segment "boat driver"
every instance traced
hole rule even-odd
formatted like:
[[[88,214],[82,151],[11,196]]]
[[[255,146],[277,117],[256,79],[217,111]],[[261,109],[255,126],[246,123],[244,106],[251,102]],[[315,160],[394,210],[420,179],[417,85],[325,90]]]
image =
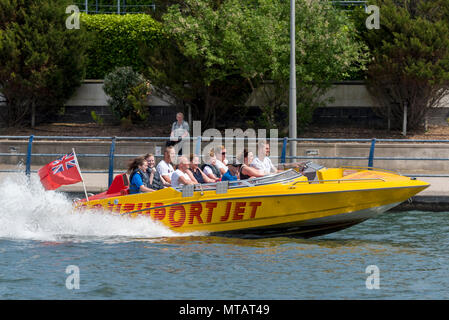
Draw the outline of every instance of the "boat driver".
[[[274,166],[269,157],[270,153],[270,146],[266,141],[262,141],[258,143],[258,156],[254,158],[254,159],[250,165],[256,169],[261,171],[266,175],[270,174],[277,173],[277,169]]]

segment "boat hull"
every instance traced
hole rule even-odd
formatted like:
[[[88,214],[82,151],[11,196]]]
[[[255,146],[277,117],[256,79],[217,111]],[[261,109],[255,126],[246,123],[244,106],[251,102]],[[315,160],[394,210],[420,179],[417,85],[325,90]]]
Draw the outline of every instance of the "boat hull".
[[[266,227],[243,229],[231,231],[213,233],[213,235],[235,237],[249,238],[268,237],[290,236],[302,238],[309,238],[339,231],[360,223],[366,220],[377,216],[400,204],[399,203],[390,204],[351,212],[303,221],[299,221],[291,223],[285,223]]]
[[[427,183],[396,175],[369,171],[368,175],[376,174],[384,178],[375,180],[342,180],[326,183],[311,183],[303,179],[286,183],[258,186],[248,188],[230,189],[225,194],[218,194],[214,191],[195,192],[192,196],[182,197],[181,192],[168,188],[152,193],[132,195],[89,201],[78,207],[98,208],[118,214],[134,217],[139,216],[147,216],[173,230],[180,233],[189,233],[196,232],[220,235],[252,237],[270,237],[288,235],[306,238],[338,231],[378,215],[408,199],[429,186]]]

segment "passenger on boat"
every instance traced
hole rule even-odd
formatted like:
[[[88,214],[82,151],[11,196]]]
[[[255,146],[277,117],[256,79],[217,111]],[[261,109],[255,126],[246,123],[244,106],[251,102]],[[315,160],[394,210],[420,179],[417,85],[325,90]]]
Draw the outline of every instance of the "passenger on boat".
[[[277,169],[274,166],[269,157],[270,153],[270,145],[265,141],[263,141],[258,143],[258,157],[254,158],[254,159],[251,163],[251,167],[253,167],[258,170],[263,171],[265,175],[271,174],[273,173],[277,173]]]
[[[225,165],[229,164],[228,163],[228,159],[226,159],[226,150],[225,146],[221,145],[216,151],[216,154],[218,154],[218,160]]]
[[[172,163],[174,163],[176,155],[175,150],[173,146],[169,146],[165,148],[163,161],[162,159],[157,165],[156,169],[161,177],[163,178],[165,182],[171,184],[171,177],[174,171],[175,171],[172,165]]]
[[[253,153],[248,151],[247,149],[244,149],[242,153],[240,153],[237,157],[238,163],[241,163],[239,174],[240,178],[240,180],[243,180],[248,179],[254,177],[262,177],[265,175],[264,171],[256,169],[256,168],[250,166],[254,158]]]
[[[148,164],[144,157],[138,157],[131,161],[128,167],[128,172],[130,175],[129,181],[130,179],[129,193],[134,194],[144,192],[151,192],[156,191],[152,189],[147,187],[149,180],[149,178],[146,172],[148,167]]]
[[[191,154],[190,157],[190,167],[187,173],[188,173],[192,181],[202,184],[205,183],[211,183],[216,181],[214,180],[209,178],[198,166],[200,162],[198,156]]]
[[[239,180],[239,176],[241,164],[233,163],[229,163],[228,166],[228,171],[222,176],[221,181],[235,181]]]
[[[173,188],[182,186],[184,185],[195,184],[190,178],[188,174],[186,173],[188,169],[189,165],[189,161],[186,156],[182,156],[178,158],[178,167],[176,171],[172,174],[171,185]]]
[[[147,174],[149,178],[149,181],[147,187],[148,187],[154,190],[159,190],[164,188],[164,186],[168,185],[169,187],[169,184],[165,182],[158,172],[155,167],[155,158],[153,154],[146,154],[144,157],[148,164]]]
[[[226,161],[227,164],[226,155],[226,150],[224,146],[220,146],[216,148],[215,147],[214,153],[216,156],[216,160],[215,165],[219,170],[221,175],[225,174],[227,172],[228,168],[224,162],[222,161]]]
[[[220,179],[222,175],[220,171],[216,166],[216,159],[215,154],[213,150],[212,149],[206,157],[206,163],[202,165],[202,168],[201,168],[206,175],[208,177],[215,182],[220,180]]]

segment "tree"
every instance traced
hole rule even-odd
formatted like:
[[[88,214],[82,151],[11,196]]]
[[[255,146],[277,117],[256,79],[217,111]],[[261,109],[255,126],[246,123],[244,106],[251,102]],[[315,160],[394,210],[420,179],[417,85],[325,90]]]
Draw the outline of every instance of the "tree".
[[[449,29],[449,2],[445,0],[430,1],[410,0],[397,1],[389,0],[379,0],[374,2],[380,9],[381,28],[372,30],[362,29],[361,36],[366,42],[372,52],[373,58],[368,67],[368,88],[381,106],[376,110],[383,116],[390,119],[393,128],[400,128],[404,121],[405,111],[407,126],[411,129],[416,129],[422,127],[429,109],[438,105],[442,97],[449,93]]]
[[[179,97],[190,97],[193,87],[203,95],[192,100],[201,112],[203,121],[209,121],[215,110],[225,110],[220,103],[220,96],[211,96],[211,92],[217,92],[221,94],[223,86],[235,87],[239,81],[254,90],[267,80],[271,80],[276,89],[267,91],[280,93],[278,97],[269,99],[270,103],[266,106],[262,106],[267,115],[280,112],[288,101],[288,93],[289,65],[289,3],[281,0],[186,0],[183,5],[171,6],[163,17],[164,26],[170,46],[164,54],[154,55],[148,54],[151,77],[159,88],[173,89]],[[330,86],[332,81],[340,79],[355,66],[354,61],[365,61],[361,46],[353,37],[353,24],[343,13],[328,5],[313,1],[299,0],[297,4],[297,46],[298,112],[300,121],[304,126],[311,118],[311,113],[316,106],[324,103],[319,99]],[[282,127],[284,122],[270,121],[268,125]],[[282,114],[271,119],[287,119]],[[230,79],[237,81],[230,85],[226,82]],[[240,96],[231,91],[234,97]],[[159,62],[154,56],[160,56]]]
[[[114,115],[121,121],[122,126],[131,125],[133,122],[146,120],[148,116],[148,109],[145,103],[149,94],[151,93],[151,86],[149,81],[140,74],[136,72],[130,67],[118,67],[106,76],[104,80],[104,84],[103,88],[105,93],[109,96],[108,102]]]
[[[301,0],[296,0],[296,75],[298,126],[299,131],[304,130],[311,120],[315,109],[320,106],[324,106],[332,98],[324,99],[325,94],[335,81],[340,81],[364,69],[369,55],[366,46],[357,39],[356,26],[345,12],[337,8],[328,2]],[[288,103],[290,44],[290,34],[286,32],[279,32],[277,48],[277,58],[271,68],[270,78],[274,81],[274,86],[272,100],[278,101],[272,106],[276,108],[286,107]],[[271,10],[278,8],[278,18],[282,25],[279,30],[289,30],[290,7],[286,1],[278,1]],[[285,115],[276,126],[286,132],[288,124],[288,119]]]
[[[74,93],[75,88],[79,86],[84,75],[86,62],[85,50],[88,38],[82,28],[69,30],[66,27],[66,19],[70,16],[65,13],[70,1],[60,0],[0,0],[0,91],[5,97],[7,101],[6,113],[1,115],[9,126],[21,124],[31,115],[31,124],[34,125],[36,112],[43,115],[53,113],[63,106],[64,101]]]

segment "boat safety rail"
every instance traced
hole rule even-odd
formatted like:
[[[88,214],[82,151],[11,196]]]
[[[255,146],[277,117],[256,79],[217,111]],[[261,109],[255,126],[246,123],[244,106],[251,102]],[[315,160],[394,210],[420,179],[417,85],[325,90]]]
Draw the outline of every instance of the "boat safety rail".
[[[369,178],[349,179],[342,179],[322,180],[312,180],[296,181],[293,183],[292,183],[290,187],[292,187],[299,183],[315,184],[322,183],[332,182],[336,183],[347,182],[360,182],[375,181],[379,181],[386,182],[385,179],[378,177],[376,178]]]
[[[211,191],[216,190],[217,194],[221,194],[226,193],[228,189],[233,189],[237,188],[258,186],[263,185],[277,183],[287,182],[303,176],[299,172],[291,169],[289,170],[270,175],[265,177],[253,178],[247,180],[227,181],[220,181],[216,182],[199,184],[191,185],[184,185],[184,186],[175,188],[175,190],[183,193],[183,197],[189,197],[193,196],[193,192],[198,191],[204,192],[205,191]]]

